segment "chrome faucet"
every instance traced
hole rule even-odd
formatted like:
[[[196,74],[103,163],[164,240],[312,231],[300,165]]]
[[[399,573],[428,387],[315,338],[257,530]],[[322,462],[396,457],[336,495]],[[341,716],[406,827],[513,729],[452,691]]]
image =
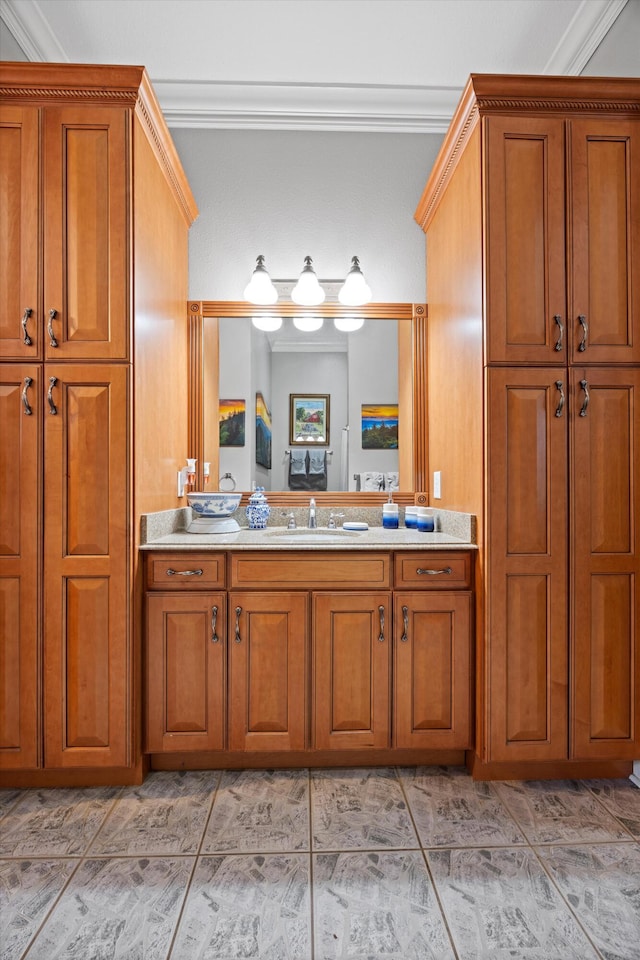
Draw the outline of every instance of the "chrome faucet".
[[[315,499],[311,497],[309,506],[308,527],[310,529],[317,529],[316,514],[316,506]]]

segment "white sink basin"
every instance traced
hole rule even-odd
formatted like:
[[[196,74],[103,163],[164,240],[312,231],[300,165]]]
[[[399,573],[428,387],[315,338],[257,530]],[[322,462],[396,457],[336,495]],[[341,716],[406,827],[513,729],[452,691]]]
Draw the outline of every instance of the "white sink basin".
[[[282,542],[340,542],[348,538],[359,537],[359,531],[344,530],[341,528],[332,529],[326,528],[317,528],[313,529],[303,528],[292,529],[284,528],[275,528],[264,532],[266,537],[277,539]]]

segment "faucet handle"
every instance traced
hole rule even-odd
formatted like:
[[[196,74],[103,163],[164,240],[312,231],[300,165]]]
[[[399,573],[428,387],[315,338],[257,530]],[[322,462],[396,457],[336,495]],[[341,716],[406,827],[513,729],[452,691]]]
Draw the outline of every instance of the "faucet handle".
[[[287,529],[296,529],[296,521],[295,516],[293,512],[281,512],[281,516],[288,518]]]
[[[336,523],[336,519],[344,517],[344,513],[335,513],[331,512],[330,515],[329,520],[327,525],[328,529],[336,529],[337,525]]]

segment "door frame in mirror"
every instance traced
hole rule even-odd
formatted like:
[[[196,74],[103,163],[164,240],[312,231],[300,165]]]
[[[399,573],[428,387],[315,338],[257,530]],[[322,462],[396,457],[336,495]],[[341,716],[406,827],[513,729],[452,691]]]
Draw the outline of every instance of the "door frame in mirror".
[[[401,445],[401,471],[413,475],[413,490],[401,490],[393,497],[399,504],[428,503],[427,365],[426,361],[428,308],[426,303],[372,303],[357,308],[358,315],[368,319],[405,319],[411,321],[411,336],[405,341],[399,339],[399,369],[410,369],[413,376],[399,379],[399,405],[412,410],[410,421],[404,425],[411,443]],[[204,357],[205,335],[204,320],[227,317],[250,318],[253,313],[282,317],[291,317],[306,313],[327,318],[354,315],[354,309],[335,303],[325,303],[316,307],[306,308],[287,302],[256,308],[244,301],[219,301],[189,300],[187,304],[189,346],[189,456],[197,459],[198,472],[197,477],[198,490],[203,488],[202,465],[205,446],[204,429]],[[319,506],[372,506],[387,499],[386,493],[343,491],[314,492],[314,496]],[[307,504],[308,493],[296,491],[269,491],[269,501],[275,506],[294,506]],[[216,451],[216,458],[210,457],[211,478],[219,476],[219,459]],[[251,492],[244,491],[242,502],[246,501]]]

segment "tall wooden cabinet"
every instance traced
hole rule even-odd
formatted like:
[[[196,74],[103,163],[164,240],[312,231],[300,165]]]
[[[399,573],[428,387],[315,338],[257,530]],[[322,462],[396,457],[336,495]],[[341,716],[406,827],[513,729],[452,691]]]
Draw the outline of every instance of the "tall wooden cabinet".
[[[477,574],[477,702],[475,755],[470,758],[476,776],[559,776],[578,771],[619,772],[640,754],[640,286],[640,84],[636,79],[471,76],[415,215],[426,232],[429,315],[429,464],[441,474],[442,499],[433,504],[477,514],[480,543]]]
[[[140,779],[140,610],[142,594],[137,557],[139,514],[176,505],[175,476],[187,453],[187,342],[182,307],[187,294],[187,240],[196,207],[144,69],[135,67],[0,63],[0,204],[5,212],[0,247],[0,405],[2,409],[0,586],[3,596],[0,647],[3,663],[0,720],[0,766],[2,782],[38,783],[97,782],[96,777]]]

